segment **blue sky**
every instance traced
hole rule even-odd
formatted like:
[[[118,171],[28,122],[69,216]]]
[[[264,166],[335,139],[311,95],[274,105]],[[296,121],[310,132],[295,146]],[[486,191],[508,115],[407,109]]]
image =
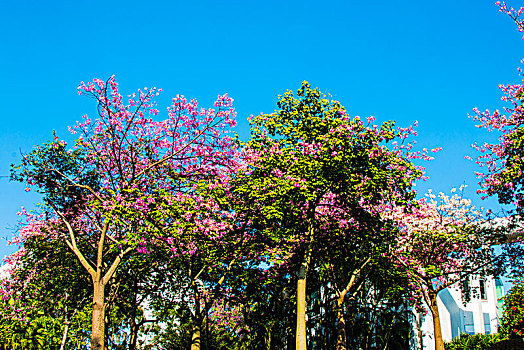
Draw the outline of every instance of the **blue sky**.
[[[155,86],[164,90],[157,103],[163,111],[175,94],[197,98],[201,104],[209,106],[218,94],[227,92],[234,98],[239,120],[238,132],[245,140],[249,133],[246,118],[251,114],[274,111],[276,96],[288,89],[296,90],[305,79],[343,103],[351,115],[375,116],[379,122],[394,118],[401,127],[419,120],[419,147],[444,147],[435,160],[427,165],[430,180],[417,186],[419,190],[446,191],[463,183],[469,185],[466,195],[473,197],[476,187],[475,164],[464,159],[464,154],[475,155],[469,144],[476,141],[493,140],[496,136],[477,130],[467,116],[475,105],[481,109],[502,107],[498,84],[521,82],[516,70],[524,54],[524,42],[510,19],[499,12],[493,1],[475,0],[459,0],[452,2],[422,1],[353,1],[248,1],[54,1],[0,0],[0,104],[0,175],[8,177],[10,164],[19,162],[23,153],[50,139],[54,129],[62,138],[67,138],[67,128],[84,114],[95,115],[96,109],[92,101],[75,93],[78,83],[98,77],[104,79],[115,73],[123,93],[133,93],[137,88]],[[39,199],[35,194],[25,192],[22,186],[0,177],[0,258],[14,249],[5,245],[18,221],[16,213],[22,205],[30,209]],[[477,198],[475,203],[495,207],[495,199],[482,203]],[[515,7],[522,6],[522,0],[508,2]]]

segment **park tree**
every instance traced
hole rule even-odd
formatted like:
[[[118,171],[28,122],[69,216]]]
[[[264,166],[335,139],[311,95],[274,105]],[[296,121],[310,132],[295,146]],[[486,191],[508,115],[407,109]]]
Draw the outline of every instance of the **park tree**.
[[[347,331],[354,335],[359,331],[351,329],[351,323],[364,308],[354,308],[356,301],[376,306],[380,303],[391,305],[396,288],[401,288],[403,279],[398,276],[391,278],[396,273],[388,267],[390,261],[388,257],[394,246],[395,240],[395,232],[390,223],[382,219],[373,208],[351,213],[336,207],[333,203],[329,208],[330,213],[329,218],[330,222],[321,226],[323,232],[330,235],[324,240],[327,244],[318,250],[331,252],[327,254],[319,254],[318,259],[320,275],[324,288],[331,293],[328,299],[334,299],[333,311],[336,316],[337,341],[336,348],[342,350],[348,348]],[[375,291],[367,294],[367,298],[360,297],[364,291]],[[384,280],[388,280],[390,284],[389,288],[384,288]],[[346,220],[352,217],[352,222]],[[376,313],[380,313],[377,308]]]
[[[165,254],[169,256],[168,263],[159,267],[157,289],[151,304],[160,315],[168,315],[179,310],[184,310],[189,314],[191,330],[191,349],[199,349],[210,339],[205,339],[204,325],[207,331],[212,321],[211,310],[216,314],[217,307],[226,299],[234,279],[241,279],[244,275],[243,270],[259,264],[261,260],[260,245],[250,229],[247,221],[236,208],[230,194],[229,181],[234,172],[239,171],[239,167],[227,167],[220,172],[220,177],[206,174],[206,178],[194,184],[192,190],[179,194],[175,207],[167,199],[159,210],[151,213],[153,227],[159,227],[159,236],[167,237],[162,245],[158,245],[153,249],[165,249]]]
[[[522,83],[499,85],[503,95],[501,99],[504,103],[503,110],[481,110],[475,107],[472,117],[477,123],[477,127],[498,134],[498,142],[492,142],[476,143],[472,146],[479,152],[476,162],[481,169],[475,173],[479,180],[480,189],[476,192],[481,193],[483,199],[492,196],[498,197],[498,202],[506,207],[503,217],[493,222],[501,234],[497,243],[502,244],[502,259],[500,259],[500,269],[505,270],[507,275],[514,278],[522,277],[522,268],[524,260],[524,247],[522,240],[524,233],[522,218],[524,213],[524,101],[524,78]],[[507,14],[515,23],[520,32],[524,31],[523,7],[517,10],[500,1],[497,2],[500,12]],[[518,70],[522,76],[522,70],[519,66]]]
[[[103,349],[105,340],[106,287],[110,284],[122,263],[137,254],[147,254],[148,245],[157,239],[144,223],[148,221],[148,213],[156,208],[159,193],[180,191],[191,186],[192,179],[206,173],[213,164],[227,160],[231,156],[233,139],[228,133],[229,128],[235,125],[232,101],[227,95],[219,96],[213,109],[198,108],[196,100],[187,101],[183,96],[175,97],[165,120],[155,121],[158,111],[153,100],[160,91],[154,88],[141,90],[129,96],[125,105],[115,80],[112,76],[106,81],[96,79],[91,83],[79,85],[78,92],[96,100],[98,115],[95,120],[85,116],[83,121],[70,128],[71,132],[80,135],[72,148],[55,136],[53,141],[38,147],[24,157],[21,164],[13,167],[12,178],[25,183],[43,195],[43,202],[47,209],[46,219],[56,222],[56,233],[67,245],[90,276],[93,302],[92,317],[91,349]],[[163,181],[167,176],[178,179],[176,183]]]
[[[475,162],[485,169],[476,173],[480,180],[479,184],[481,188],[478,192],[484,195],[484,197],[496,195],[501,204],[513,206],[518,215],[522,215],[524,208],[524,178],[523,173],[524,165],[523,161],[524,139],[524,79],[522,84],[498,85],[503,94],[501,100],[507,104],[503,112],[498,110],[492,111],[488,110],[482,111],[475,107],[472,118],[478,123],[477,127],[500,133],[498,143],[473,144],[480,153]],[[497,2],[501,12],[507,13],[517,24],[519,31],[524,31],[524,21],[521,17],[524,7],[517,10],[510,8],[503,2]]]
[[[81,330],[86,328],[90,311],[85,307],[90,295],[88,278],[82,270],[80,264],[65,244],[55,239],[53,230],[42,224],[41,216],[30,213],[22,209],[19,213],[23,218],[25,223],[8,243],[19,247],[16,251],[4,259],[6,264],[0,287],[0,298],[4,304],[1,308],[2,328],[10,337],[2,337],[7,340],[16,334],[21,335],[32,329],[35,337],[42,336],[41,342],[47,342],[48,346],[64,349],[68,342],[82,346],[87,340],[87,334]],[[41,335],[38,326],[59,325],[51,328],[57,332],[52,334],[45,330]],[[11,346],[15,347],[11,338]]]
[[[507,102],[511,105],[505,108],[505,114],[496,109],[493,113],[487,110],[483,112],[475,108],[473,118],[480,123],[476,126],[492,131],[497,131],[501,133],[498,143],[485,143],[481,145],[475,144],[474,146],[480,153],[477,159],[477,163],[484,168],[486,172],[477,172],[481,187],[479,191],[485,197],[494,195],[498,196],[499,203],[512,206],[520,216],[524,207],[524,179],[522,171],[524,167],[523,159],[524,121],[524,84],[514,84],[512,85],[499,85],[504,94],[502,100]]]
[[[45,317],[61,325],[61,348],[89,343],[89,323],[91,319],[90,298],[92,294],[89,277],[74,254],[60,236],[57,223],[52,220],[46,221],[43,216],[21,210],[20,214],[23,218],[23,224],[10,242],[18,246],[18,250],[6,258],[9,276],[4,278],[0,293],[9,301],[4,308],[6,319],[16,318],[17,323],[5,324],[12,328],[19,323],[29,325],[36,320]],[[137,348],[140,335],[144,335],[144,326],[156,323],[156,319],[148,317],[144,309],[145,302],[154,294],[155,289],[153,272],[158,264],[165,258],[162,251],[155,250],[144,254],[136,254],[131,256],[120,265],[118,273],[113,276],[106,298],[106,327],[108,335],[106,343],[109,348],[117,346],[132,350]],[[82,246],[78,245],[85,251],[89,250],[89,246]]]
[[[372,124],[373,118],[368,119],[367,125],[358,117],[350,118],[340,102],[327,100],[320,92],[305,82],[295,95],[290,90],[278,98],[278,110],[272,114],[255,116],[251,120],[251,138],[246,146],[250,153],[249,165],[252,170],[235,191],[244,198],[245,205],[253,214],[252,225],[278,244],[271,254],[271,264],[278,264],[293,258],[296,264],[293,273],[296,277],[296,349],[306,349],[306,280],[311,268],[319,266],[319,257],[331,258],[333,249],[326,249],[334,235],[352,232],[349,228],[361,224],[365,212],[375,214],[372,208],[377,205],[391,202],[400,205],[410,205],[416,196],[412,188],[413,182],[422,176],[422,170],[411,162],[412,158],[426,158],[428,154],[411,152],[412,145],[404,141],[413,132],[412,128],[395,128],[394,122],[386,122],[379,126]],[[342,225],[349,229],[335,232],[323,229],[323,225],[334,222],[329,208],[335,208],[346,216]],[[346,289],[351,282],[351,273],[340,289]],[[355,265],[355,272],[365,264],[361,261]]]
[[[519,338],[524,340],[524,283],[521,281],[512,288],[504,298],[504,311],[499,332],[506,338]]]
[[[384,218],[392,220],[398,227],[397,244],[392,256],[394,264],[409,277],[411,288],[411,298],[423,301],[427,306],[433,318],[435,350],[444,350],[439,313],[437,305],[437,296],[440,291],[468,278],[472,275],[483,275],[490,274],[495,260],[491,246],[494,241],[493,231],[490,224],[484,218],[484,214],[471,205],[471,201],[466,199],[455,193],[451,196],[447,196],[442,193],[437,196],[429,192],[428,196],[419,200],[419,206],[407,210],[401,207],[393,207],[383,211]]]

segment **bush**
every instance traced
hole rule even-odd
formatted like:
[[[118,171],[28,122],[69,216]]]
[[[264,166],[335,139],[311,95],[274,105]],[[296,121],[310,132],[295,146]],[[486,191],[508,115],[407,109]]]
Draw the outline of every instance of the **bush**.
[[[512,288],[504,298],[504,314],[501,322],[500,333],[507,338],[519,338],[524,340],[524,281],[521,281]]]
[[[27,322],[10,319],[12,320],[5,319],[0,322],[0,349],[24,350],[27,349],[56,350],[60,348],[61,339],[60,337],[63,331],[63,326],[57,320],[47,317],[41,317]]]
[[[452,340],[451,342],[445,343],[445,350],[489,350],[494,344],[503,338],[498,334],[479,334],[471,335],[467,334],[463,334],[458,337]]]

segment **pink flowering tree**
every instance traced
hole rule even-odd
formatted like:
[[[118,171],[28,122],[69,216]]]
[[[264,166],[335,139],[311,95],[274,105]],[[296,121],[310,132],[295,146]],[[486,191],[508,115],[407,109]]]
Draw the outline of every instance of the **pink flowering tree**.
[[[524,164],[524,78],[520,84],[514,84],[499,85],[503,95],[501,99],[505,105],[503,110],[480,110],[474,107],[474,113],[471,117],[477,122],[477,127],[485,129],[498,135],[498,142],[478,144],[476,142],[473,146],[479,153],[476,162],[480,168],[476,174],[479,180],[480,189],[478,191],[485,199],[489,196],[497,196],[499,203],[508,206],[509,212],[495,224],[502,233],[498,243],[503,244],[503,255],[506,259],[504,268],[509,275],[517,278],[522,275],[522,266],[524,262],[524,248],[522,241],[524,234],[522,227],[522,216],[524,212],[524,178],[523,174]],[[500,12],[507,14],[516,24],[519,31],[524,32],[524,6],[517,10],[509,6],[504,2],[497,2]],[[521,76],[523,71],[519,66],[518,70]]]
[[[0,295],[4,303],[1,318],[6,322],[10,322],[9,331],[15,336],[17,326],[28,329],[36,325],[59,324],[58,333],[46,335],[48,339],[42,339],[63,349],[68,341],[76,346],[85,343],[87,334],[81,330],[87,326],[89,310],[85,306],[90,294],[88,277],[81,269],[79,262],[68,250],[67,246],[57,239],[52,220],[46,222],[42,216],[27,212],[23,209],[19,214],[23,220],[24,224],[13,237],[9,243],[18,247],[16,252],[6,257],[4,261],[8,268],[1,280]]]
[[[505,108],[503,113],[498,110],[491,112],[487,109],[483,112],[475,108],[473,118],[479,123],[476,127],[485,128],[489,131],[495,131],[500,132],[499,143],[473,144],[480,153],[476,162],[486,171],[476,173],[480,180],[481,188],[478,192],[484,195],[483,199],[488,196],[497,195],[501,204],[514,206],[520,215],[524,207],[524,194],[523,190],[524,178],[522,174],[522,144],[524,136],[524,130],[521,125],[524,121],[524,108],[523,104],[524,84],[516,84],[512,85],[499,85],[504,94],[502,100],[511,104]]]
[[[187,101],[182,95],[174,98],[166,119],[156,121],[157,111],[153,98],[160,92],[155,88],[140,90],[135,94],[130,95],[125,104],[113,76],[105,82],[97,79],[87,84],[82,83],[78,89],[79,93],[92,98],[97,102],[98,115],[95,120],[84,115],[84,120],[69,130],[79,136],[74,146],[70,147],[56,137],[52,143],[38,147],[23,158],[21,165],[13,168],[13,178],[26,183],[44,196],[44,203],[49,209],[48,213],[58,224],[58,234],[91,277],[93,296],[91,349],[103,349],[105,340],[106,289],[122,262],[137,254],[148,254],[148,244],[158,239],[145,224],[148,220],[148,214],[157,208],[160,195],[164,192],[174,193],[191,189],[193,182],[203,178],[217,164],[222,165],[227,163],[233,149],[233,139],[229,134],[229,128],[235,125],[232,100],[225,95],[218,98],[214,108],[207,109],[199,108],[195,100]],[[165,182],[166,177],[177,180]]]
[[[507,14],[516,24],[520,32],[524,32],[524,18],[520,16],[524,13],[524,7],[520,7],[519,9],[516,9],[512,7],[508,7],[505,1],[499,2],[501,1],[497,1],[495,5],[499,6],[499,11]],[[524,40],[524,35],[523,38]]]
[[[410,134],[415,133],[412,128],[395,128],[391,121],[378,126],[373,124],[373,118],[368,119],[367,125],[358,117],[351,118],[339,102],[329,100],[305,81],[295,96],[290,90],[278,98],[278,111],[269,115],[260,115],[252,118],[252,136],[247,146],[252,155],[249,166],[253,169],[249,177],[234,190],[244,198],[246,210],[251,210],[253,225],[267,237],[278,243],[269,255],[271,264],[285,263],[291,259],[297,263],[292,273],[296,276],[296,349],[306,349],[306,280],[311,267],[318,267],[322,257],[329,261],[335,251],[329,245],[337,234],[350,238],[351,227],[362,223],[360,214],[381,203],[394,203],[407,206],[414,200],[415,192],[412,187],[414,181],[422,177],[422,170],[411,162],[413,158],[428,158],[427,154],[412,152],[413,144],[406,141]],[[346,218],[339,221],[342,226],[335,231],[327,223],[335,223],[337,210]],[[350,273],[347,280],[339,286],[341,299],[352,282]],[[365,260],[354,265],[356,274],[365,264]]]
[[[244,269],[260,263],[262,245],[258,243],[244,216],[237,209],[237,204],[231,196],[229,185],[230,177],[240,170],[238,166],[222,171],[219,177],[195,183],[193,191],[179,194],[175,205],[168,203],[169,195],[164,203],[152,216],[156,218],[153,227],[160,227],[159,236],[166,237],[161,244],[169,257],[170,263],[164,265],[159,272],[160,282],[152,304],[162,319],[175,309],[188,311],[191,321],[191,349],[195,350],[200,349],[203,340],[209,341],[209,335],[203,331],[214,327],[212,314],[216,316],[218,308],[230,293],[232,280],[242,277]]]
[[[494,258],[490,245],[492,244],[492,230],[481,212],[473,207],[470,200],[465,199],[455,193],[451,196],[447,196],[441,193],[437,197],[429,191],[428,198],[424,198],[419,201],[419,206],[410,210],[400,207],[394,207],[384,210],[382,215],[386,219],[392,220],[399,228],[396,247],[393,256],[393,262],[409,276],[413,300],[421,300],[428,306],[433,318],[435,349],[444,350],[437,300],[437,296],[439,292],[474,274],[485,274],[490,272]]]
[[[477,127],[486,129],[491,132],[496,132],[500,134],[498,143],[473,144],[480,154],[475,162],[485,170],[477,172],[481,187],[478,192],[486,196],[497,195],[501,204],[512,205],[517,209],[517,213],[521,214],[524,207],[524,177],[522,173],[523,164],[524,121],[524,84],[498,85],[503,93],[501,100],[508,104],[503,111],[496,110],[492,111],[488,110],[482,111],[476,108],[472,117],[478,123]],[[524,20],[522,16],[524,7],[517,10],[507,7],[505,2],[497,2],[501,12],[507,13],[516,23],[520,31],[524,31]],[[519,67],[519,72],[523,71]]]

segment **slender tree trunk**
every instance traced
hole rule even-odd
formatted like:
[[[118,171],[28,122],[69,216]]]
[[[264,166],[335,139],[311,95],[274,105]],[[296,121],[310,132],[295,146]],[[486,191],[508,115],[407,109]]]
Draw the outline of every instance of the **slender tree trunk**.
[[[296,301],[297,307],[296,343],[296,350],[307,350],[307,342],[306,319],[306,279],[311,258],[313,239],[313,219],[310,219],[308,234],[309,241],[303,260],[299,269],[297,284],[297,297]]]
[[[422,350],[424,345],[423,346],[423,342],[422,323],[422,314],[420,313],[418,313],[417,322],[418,333],[417,334],[419,340],[420,350]]]
[[[130,331],[131,335],[129,346],[129,350],[135,350],[136,348],[137,340],[137,336],[139,327],[136,323],[135,319],[132,319],[131,322],[131,327]]]
[[[69,331],[70,319],[68,322],[67,317],[67,306],[65,306],[64,315],[65,326],[64,329],[60,347],[60,350],[64,350],[67,339],[68,329]],[[68,296],[66,292],[66,301]]]
[[[305,317],[306,309],[306,286],[307,264],[303,263],[300,268],[299,273],[297,285],[297,315],[296,338],[296,350],[307,350],[306,327],[306,321]]]
[[[200,320],[194,320],[193,326],[192,329],[191,350],[200,350],[201,342],[201,324]]]
[[[336,350],[347,350],[346,322],[345,322],[343,306],[345,295],[345,293],[339,295],[336,301],[337,323],[337,339]]]
[[[270,323],[265,327],[266,331],[265,344],[266,350],[270,350],[271,348],[271,343],[272,333],[273,323]]]
[[[355,291],[353,288],[357,283],[357,279],[361,272],[367,264],[371,261],[371,257],[370,257],[364,261],[364,262],[359,268],[353,271],[350,278],[348,283],[342,291],[338,291],[338,287],[337,290],[336,310],[337,318],[337,341],[336,350],[347,350],[346,322],[343,309],[345,297],[350,290],[353,290],[352,293],[351,299],[355,298],[362,284],[361,283]]]
[[[196,280],[200,274],[200,272],[195,276],[193,276],[193,270],[192,265],[189,270],[189,276],[191,279],[191,285],[193,292],[193,296],[195,307],[194,313],[192,319],[192,327],[191,350],[200,350],[201,346],[202,318],[201,302],[198,287],[196,283]]]
[[[337,299],[337,350],[347,350],[346,327],[346,321],[344,317],[344,300],[345,294],[341,294]]]
[[[434,336],[435,350],[444,350],[444,342],[443,342],[441,326],[439,312],[437,302],[437,294],[434,290],[429,290],[429,295],[430,305],[429,305],[433,320],[434,332]]]
[[[65,349],[65,345],[67,340],[67,336],[70,324],[70,321],[66,321],[65,324],[65,326],[61,342],[60,350],[64,350]]]
[[[140,325],[136,323],[136,313],[138,305],[137,304],[137,282],[137,278],[138,277],[134,276],[133,281],[133,291],[132,289],[133,294],[132,311],[130,317],[130,336],[131,336],[128,350],[135,350],[136,348],[138,332],[140,327]]]
[[[105,350],[105,307],[104,288],[105,286],[99,275],[97,279],[96,277],[93,284],[94,287],[93,300],[92,323],[91,350]]]

